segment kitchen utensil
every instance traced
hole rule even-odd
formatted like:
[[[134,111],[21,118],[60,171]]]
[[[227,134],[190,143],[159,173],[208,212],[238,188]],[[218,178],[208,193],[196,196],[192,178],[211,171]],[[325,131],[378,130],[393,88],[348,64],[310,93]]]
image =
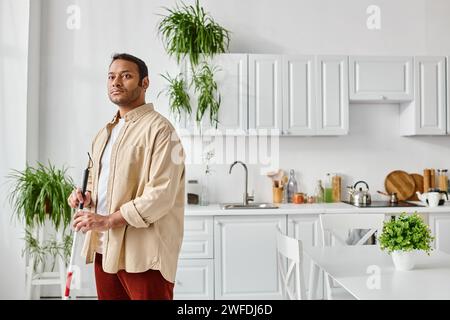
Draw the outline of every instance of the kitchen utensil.
[[[428,191],[431,187],[431,170],[429,169],[424,169],[423,174],[424,181],[423,182],[423,192],[428,192]]]
[[[424,178],[422,175],[415,173],[410,174],[410,176],[412,176],[415,182],[415,190],[413,194],[408,200],[413,201],[419,201],[419,199],[417,196],[416,192],[424,193]]]
[[[380,194],[387,196],[390,198],[390,202],[393,203],[398,203],[398,201],[397,194],[395,193],[389,194],[378,190],[377,192]]]
[[[74,270],[73,266],[75,254],[75,249],[77,241],[77,236],[78,232],[74,232],[72,244],[70,260],[69,265],[67,271],[66,286],[65,291],[64,300],[68,300],[70,296],[70,292],[71,284],[73,277]],[[93,162],[91,157],[89,153],[88,154],[89,160],[88,167],[84,170],[83,174],[82,191],[83,198],[84,198],[86,191],[89,174],[89,170],[92,168]],[[79,204],[78,210],[82,210],[85,203],[81,202]]]
[[[266,173],[266,176],[270,178],[272,181],[272,186],[274,187],[278,187],[278,185],[275,185],[275,182],[279,174],[280,170],[279,168],[278,170],[274,171],[270,171]]]
[[[448,195],[446,191],[441,191],[438,189],[429,189],[430,191],[426,193],[420,194],[422,193],[417,192],[417,195],[420,200],[421,201],[425,203],[430,207],[436,207],[439,205],[443,205],[447,200],[448,202]]]
[[[371,203],[371,196],[369,192],[369,188],[368,184],[364,181],[359,181],[354,184],[354,186],[349,188],[350,202],[357,206],[362,205],[366,205]],[[360,186],[358,190],[357,187],[360,183],[365,184],[367,190],[363,190]]]
[[[414,193],[415,187],[415,182],[412,176],[410,176],[407,172],[400,170],[396,170],[391,172],[386,176],[385,181],[385,188],[388,194],[397,193],[398,200],[403,201],[409,199]]]

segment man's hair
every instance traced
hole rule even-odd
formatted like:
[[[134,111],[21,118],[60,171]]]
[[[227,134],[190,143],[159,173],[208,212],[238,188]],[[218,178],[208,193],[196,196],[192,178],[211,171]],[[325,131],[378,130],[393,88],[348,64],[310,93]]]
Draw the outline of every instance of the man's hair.
[[[134,63],[138,66],[139,74],[139,84],[142,85],[142,80],[146,77],[148,76],[148,69],[144,61],[132,55],[125,53],[117,53],[112,56],[112,60],[110,65],[116,60],[121,59],[119,60],[124,60],[129,61]]]

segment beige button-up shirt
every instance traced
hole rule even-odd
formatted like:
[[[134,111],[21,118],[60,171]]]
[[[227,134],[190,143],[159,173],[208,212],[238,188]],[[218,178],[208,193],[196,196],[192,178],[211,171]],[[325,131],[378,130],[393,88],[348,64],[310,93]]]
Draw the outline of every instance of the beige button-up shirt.
[[[144,272],[150,269],[159,270],[165,279],[174,283],[179,254],[183,237],[184,223],[185,181],[184,150],[174,128],[168,120],[155,111],[152,104],[145,104],[124,114],[125,123],[112,147],[110,162],[110,169],[107,187],[107,201],[108,215],[119,210],[128,224],[122,227],[111,229],[105,232],[103,246],[104,250],[102,264],[105,272],[112,273],[122,270],[132,273]],[[118,122],[119,114],[117,113],[112,121],[99,131],[92,144],[91,152],[93,163],[88,182],[87,190],[91,191],[92,199],[90,211],[96,212],[98,179],[102,154],[113,128]],[[98,237],[97,231],[88,231],[86,236],[82,254],[86,259],[86,263],[93,263]]]

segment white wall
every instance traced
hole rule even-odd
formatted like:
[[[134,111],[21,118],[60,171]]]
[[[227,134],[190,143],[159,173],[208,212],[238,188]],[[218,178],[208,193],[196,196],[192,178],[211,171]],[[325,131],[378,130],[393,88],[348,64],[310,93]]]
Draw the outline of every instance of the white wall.
[[[110,56],[114,52],[126,51],[136,54],[148,62],[152,85],[148,94],[148,101],[154,101],[158,110],[167,116],[167,101],[164,96],[156,97],[165,84],[158,75],[174,68],[174,64],[167,58],[155,29],[160,18],[155,14],[164,12],[161,6],[172,6],[170,1],[122,1],[118,0],[74,1],[49,0],[44,2],[45,10],[42,29],[41,92],[40,158],[43,162],[48,158],[74,167],[73,174],[77,180],[85,161],[85,152],[93,135],[112,115],[116,109],[106,98],[105,77]],[[450,2],[443,0],[399,0],[395,1],[341,0],[290,1],[250,0],[211,1],[202,1],[218,22],[232,31],[231,52],[266,53],[355,54],[400,55],[450,54],[450,39],[447,32],[450,28]],[[280,166],[286,170],[293,168],[298,172],[298,178],[302,191],[313,192],[316,179],[323,178],[326,172],[337,172],[344,175],[346,185],[362,178],[368,182],[372,190],[383,189],[384,178],[389,171],[399,169],[420,173],[424,167],[448,167],[450,163],[449,137],[400,137],[398,127],[398,105],[351,105],[350,110],[350,135],[343,137],[287,137],[280,140]],[[228,176],[228,165],[215,166],[212,201],[240,201],[243,185],[240,169]],[[256,200],[271,200],[271,191],[268,178],[259,175],[258,166],[250,166],[249,189],[256,189]],[[65,27],[67,6],[73,3],[79,5],[81,12],[81,30],[69,30]],[[381,29],[375,31],[366,28],[366,9],[371,3],[381,7]],[[188,178],[198,178],[201,174],[201,165],[190,165],[187,172]]]
[[[10,190],[8,182],[5,176],[9,174],[12,168],[19,170],[23,170],[27,157],[27,125],[27,80],[28,38],[29,0],[1,0],[0,5],[0,254],[1,258],[0,269],[0,299],[23,299],[25,295],[25,262],[20,255],[25,243],[20,239],[25,236],[20,223],[15,223],[11,221],[12,211],[7,200],[7,194]]]

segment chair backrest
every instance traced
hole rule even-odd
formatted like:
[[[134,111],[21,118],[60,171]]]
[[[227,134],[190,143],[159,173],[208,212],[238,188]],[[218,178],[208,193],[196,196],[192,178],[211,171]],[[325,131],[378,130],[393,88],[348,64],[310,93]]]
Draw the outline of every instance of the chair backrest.
[[[280,284],[284,299],[295,300],[301,300],[306,299],[306,291],[302,264],[303,260],[302,245],[301,241],[284,235],[277,225],[277,264],[279,283]]]
[[[333,240],[335,240],[336,244],[347,245],[345,237],[350,235],[350,230],[361,229],[365,229],[369,231],[363,235],[361,233],[361,238],[356,241],[355,245],[362,245],[379,230],[380,232],[383,227],[383,222],[385,218],[385,214],[324,214],[320,215],[320,222],[322,234],[323,246],[329,246],[333,244]]]

